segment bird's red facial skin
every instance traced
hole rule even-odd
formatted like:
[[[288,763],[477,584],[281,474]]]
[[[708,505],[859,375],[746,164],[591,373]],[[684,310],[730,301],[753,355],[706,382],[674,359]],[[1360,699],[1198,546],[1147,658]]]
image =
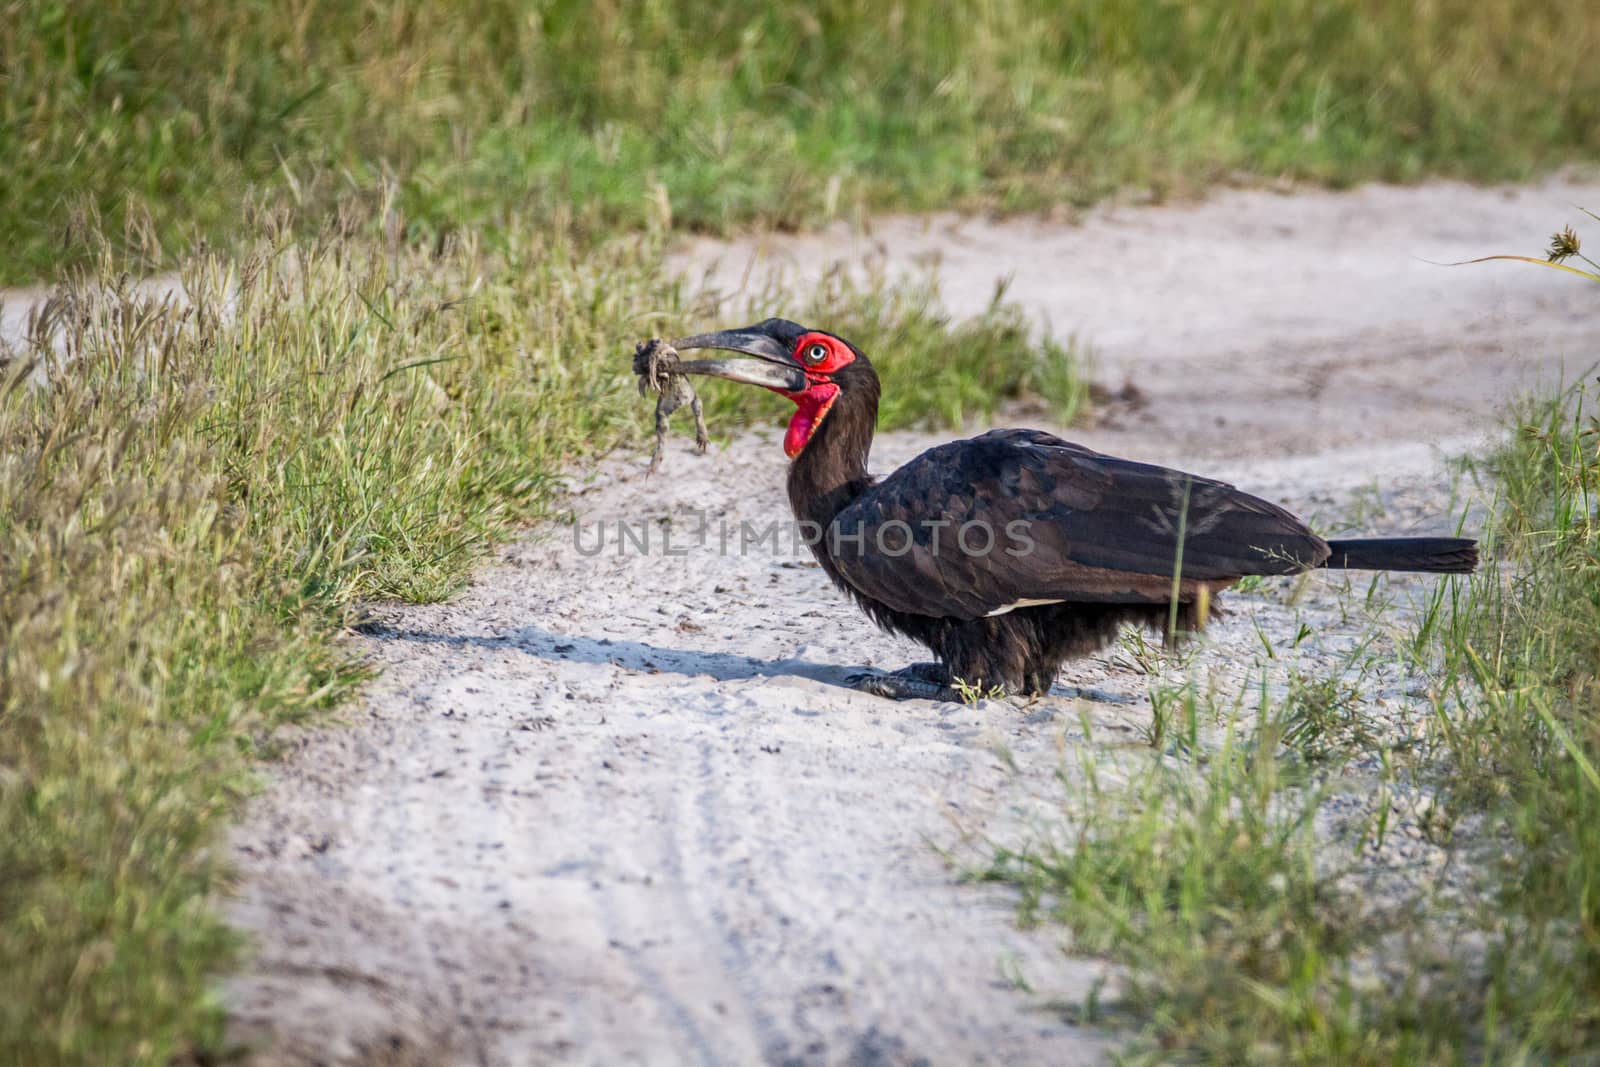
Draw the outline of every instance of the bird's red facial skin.
[[[796,405],[797,409],[788,426],[784,441],[784,449],[787,456],[793,460],[803,450],[840,393],[839,386],[828,381],[813,385],[801,393],[786,394]]]
[[[803,450],[840,393],[839,386],[830,380],[830,376],[855,359],[853,350],[839,339],[820,332],[811,332],[803,335],[797,340],[793,355],[795,362],[805,371],[809,384],[805,391],[784,394],[796,404],[797,409],[788,426],[784,443],[786,455],[792,460]]]
[[[819,332],[811,332],[803,335],[798,339],[793,355],[794,360],[814,381],[832,374],[855,359],[854,351],[846,344],[833,336]]]

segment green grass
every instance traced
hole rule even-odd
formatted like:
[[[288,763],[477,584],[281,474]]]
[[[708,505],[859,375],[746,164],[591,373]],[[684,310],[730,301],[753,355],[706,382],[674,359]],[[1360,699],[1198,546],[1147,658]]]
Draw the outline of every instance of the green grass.
[[[1600,396],[1592,386],[1519,410],[1519,432],[1481,465],[1501,492],[1495,528],[1500,554],[1457,599],[1437,604],[1431,637],[1445,655],[1437,686],[1450,772],[1444,783],[1449,816],[1482,820],[1482,833],[1505,846],[1489,863],[1490,885],[1474,916],[1487,941],[1487,965],[1463,1007],[1487,1020],[1486,1046],[1496,1059],[1600,1058],[1600,685],[1600,424],[1594,415]]]
[[[30,369],[26,351],[0,371],[0,953],[0,1062],[156,1063],[216,1051],[221,1019],[206,984],[236,948],[207,905],[224,877],[217,837],[277,727],[337,705],[363,678],[335,640],[359,598],[447,596],[489,544],[555,505],[554,479],[570,463],[636,437],[648,414],[622,368],[634,340],[783,310],[846,334],[871,353],[887,384],[883,425],[956,424],[1010,396],[1036,395],[1070,418],[1084,397],[1074,353],[1031,342],[1018,313],[1000,303],[969,324],[937,315],[924,288],[830,281],[804,300],[711,312],[664,274],[659,243],[670,229],[804,225],[866,209],[1075,205],[1130,186],[1169,196],[1220,181],[1285,176],[1335,183],[1441,174],[1508,179],[1600,151],[1600,27],[1584,1],[1234,5],[982,3],[723,5],[677,0],[638,4],[370,3],[0,0],[0,281],[87,271],[47,332],[72,352],[71,365]],[[1177,943],[1173,989],[1199,991],[1205,941],[1247,946],[1227,990],[1260,998],[1250,978],[1279,976],[1265,949],[1292,930],[1300,1013],[1354,988],[1330,961],[1362,939],[1318,909],[1326,891],[1305,866],[1302,824],[1256,804],[1263,782],[1314,784],[1298,766],[1279,775],[1246,745],[1218,756],[1216,782],[1188,781],[1187,826],[1158,828],[1136,870],[1098,859],[1108,885],[1158,918],[1163,900],[1223,901],[1248,874],[1216,850],[1227,834],[1261,833],[1281,845],[1286,901],[1248,897],[1261,916],[1185,916],[1150,927]],[[783,416],[781,401],[711,387],[713,430]],[[186,308],[149,307],[122,280],[168,265],[185,272]],[[1181,1012],[1161,1033],[1177,1047],[1226,1048],[1250,1029],[1194,1031]],[[1333,750],[1352,724],[1308,705],[1295,720]],[[1349,1034],[1352,1007],[1335,1003],[1328,1032]]]
[[[1231,698],[1187,683],[1152,687],[1151,754],[1090,757],[1082,786],[1069,792],[1061,826],[1029,842],[1002,845],[980,876],[1015,886],[1025,924],[1057,923],[1069,932],[1069,952],[1104,956],[1118,966],[1115,997],[1098,995],[1075,1012],[1133,1035],[1121,1054],[1130,1062],[1381,1064],[1595,1062],[1600,1059],[1600,473],[1600,399],[1593,387],[1516,408],[1514,435],[1473,466],[1492,499],[1484,568],[1467,580],[1438,583],[1397,647],[1402,683],[1430,719],[1415,735],[1391,736],[1364,720],[1356,700],[1382,656],[1369,634],[1338,671],[1322,677],[1262,663],[1259,688]],[[1413,823],[1445,865],[1411,870],[1377,848],[1393,833],[1391,800],[1427,813]],[[1347,779],[1369,803],[1354,828],[1334,833],[1316,822]]]
[[[338,704],[365,674],[336,644],[359,598],[439,599],[458,587],[486,546],[557,503],[552,480],[574,461],[614,446],[636,447],[651,406],[635,394],[628,361],[635,339],[702,328],[712,322],[661,269],[659,247],[648,239],[592,247],[547,231],[487,255],[470,235],[437,246],[391,242],[384,216],[345,209],[337,228],[303,239],[281,212],[249,221],[241,254],[207,252],[184,263],[185,303],[162,307],[140,297],[109,253],[48,310],[37,345],[0,361],[0,829],[0,953],[8,990],[0,1002],[0,1063],[164,1063],[175,1053],[216,1051],[221,1021],[206,984],[229,960],[234,940],[209,910],[224,874],[217,833],[249,786],[253,761],[277,727]],[[867,347],[899,401],[885,411],[886,424],[965,419],[1008,394],[1035,393],[1069,411],[1082,399],[1069,353],[1030,343],[1015,310],[999,305],[972,322],[952,323],[931,310],[929,289],[831,284],[802,306]],[[711,404],[713,431],[785,416],[782,400],[749,389]]]
[[[198,4],[163,0],[12,0],[0,4],[0,246],[0,280],[32,280],[86,254],[84,214],[97,212],[128,246],[171,259],[198,234],[229,240],[250,191],[290,189],[314,218],[351,190],[371,193],[392,176],[408,230],[432,235],[467,227],[507,241],[531,219],[585,227],[802,225],[868,208],[990,207],[1006,209],[1081,203],[1133,186],[1157,196],[1189,193],[1219,181],[1288,177],[1342,184],[1438,175],[1509,179],[1600,153],[1600,22],[1587,0],[1453,0],[1413,5],[1374,0],[1256,4],[1015,0],[722,4],[693,0],[597,5],[573,0]]]
[[[1187,685],[1166,693],[1161,702],[1176,728],[1149,735],[1158,755],[1089,756],[1064,809],[1067,821],[1045,838],[999,849],[980,877],[1016,887],[1024,925],[1059,924],[1070,930],[1069,953],[1104,957],[1117,965],[1110,995],[1101,990],[1070,1013],[1081,1022],[1113,1026],[1131,1037],[1119,1054],[1128,1062],[1392,1064],[1430,1061],[1438,1048],[1437,1036],[1415,1025],[1409,999],[1385,995],[1368,964],[1405,925],[1406,911],[1373,905],[1360,891],[1361,850],[1330,850],[1315,822],[1351,752],[1330,768],[1327,750],[1304,756],[1295,745],[1303,709],[1348,685],[1343,673],[1317,679],[1291,674],[1286,688],[1270,684],[1265,672],[1233,698]]]

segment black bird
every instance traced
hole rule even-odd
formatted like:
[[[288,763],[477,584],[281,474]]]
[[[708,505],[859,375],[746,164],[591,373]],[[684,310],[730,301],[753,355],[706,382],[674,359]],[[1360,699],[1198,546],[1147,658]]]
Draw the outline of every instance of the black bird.
[[[867,469],[880,395],[880,382],[865,353],[836,335],[775,318],[747,327],[670,341],[675,350],[722,349],[755,358],[684,360],[677,369],[762,386],[784,395],[797,406],[784,439],[791,507],[821,567],[879,626],[929,646],[939,662],[854,677],[857,687],[886,697],[952,699],[954,682],[1017,693],[1047,693],[1062,662],[1108,645],[1125,624],[1193,631],[1217,610],[1216,595],[1249,575],[1289,575],[1320,567],[1467,574],[1477,565],[1475,540],[1439,537],[1324,541],[1288,511],[1225,484],[1162,467],[1110,457],[1038,430],[997,430],[930,449],[878,482]]]

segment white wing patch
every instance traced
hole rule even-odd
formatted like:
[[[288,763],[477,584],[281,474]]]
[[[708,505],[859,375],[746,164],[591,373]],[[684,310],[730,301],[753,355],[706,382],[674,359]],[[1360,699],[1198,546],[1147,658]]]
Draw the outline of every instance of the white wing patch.
[[[996,609],[987,613],[985,617],[993,617],[1003,615],[1020,608],[1048,605],[1062,603],[1063,599],[1021,599]]]

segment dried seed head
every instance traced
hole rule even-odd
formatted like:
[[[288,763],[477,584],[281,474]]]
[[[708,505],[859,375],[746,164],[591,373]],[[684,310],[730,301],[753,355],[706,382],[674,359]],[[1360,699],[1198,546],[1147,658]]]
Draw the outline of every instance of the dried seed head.
[[[1547,256],[1548,261],[1552,263],[1559,263],[1568,258],[1578,254],[1580,250],[1580,239],[1572,227],[1568,226],[1552,236]]]

